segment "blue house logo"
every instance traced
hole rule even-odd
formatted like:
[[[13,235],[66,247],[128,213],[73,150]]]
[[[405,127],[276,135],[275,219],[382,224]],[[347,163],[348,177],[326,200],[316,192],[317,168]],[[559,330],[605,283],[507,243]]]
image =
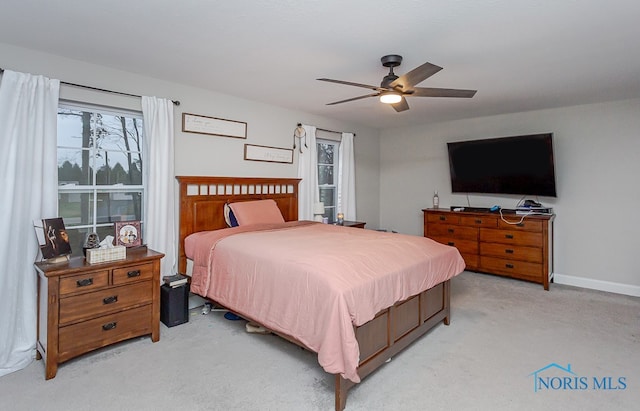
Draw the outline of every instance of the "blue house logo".
[[[627,386],[626,377],[619,377],[615,378],[611,376],[599,377],[589,377],[579,375],[573,371],[569,363],[564,367],[556,363],[551,363],[529,374],[528,377],[533,376],[534,382],[534,392],[545,390],[586,390],[590,389],[597,390],[625,390]]]

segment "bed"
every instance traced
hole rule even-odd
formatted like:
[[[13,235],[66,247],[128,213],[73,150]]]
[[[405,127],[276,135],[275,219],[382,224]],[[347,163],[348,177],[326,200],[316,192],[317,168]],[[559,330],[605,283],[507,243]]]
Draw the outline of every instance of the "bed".
[[[318,354],[319,364],[328,372],[335,375],[335,409],[344,410],[348,389],[358,382],[440,322],[449,323],[450,309],[450,278],[463,271],[464,262],[455,248],[441,245],[424,238],[298,221],[297,211],[298,179],[278,178],[180,177],[180,224],[179,271],[187,273],[187,253],[192,258],[192,290],[291,341]],[[269,200],[280,211],[283,222],[227,228],[224,212],[225,204],[250,204],[256,200]],[[381,258],[384,253],[404,257],[392,259]],[[276,293],[286,287],[289,298]],[[271,263],[267,256],[284,254]],[[336,243],[343,249],[330,248]]]

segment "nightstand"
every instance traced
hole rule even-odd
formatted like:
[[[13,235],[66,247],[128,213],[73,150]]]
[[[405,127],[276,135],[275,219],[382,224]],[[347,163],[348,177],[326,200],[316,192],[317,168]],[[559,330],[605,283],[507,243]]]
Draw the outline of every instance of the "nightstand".
[[[366,222],[351,221],[345,220],[344,221],[342,225],[342,226],[347,227],[360,228],[364,229],[366,224]]]
[[[149,334],[153,342],[159,341],[160,293],[160,259],[165,255],[149,249],[127,249],[126,259],[90,265],[83,257],[75,257],[66,262],[58,263],[36,262],[35,267],[38,273],[38,294],[37,359],[45,358],[45,379],[55,378],[59,364],[90,351],[131,338]]]

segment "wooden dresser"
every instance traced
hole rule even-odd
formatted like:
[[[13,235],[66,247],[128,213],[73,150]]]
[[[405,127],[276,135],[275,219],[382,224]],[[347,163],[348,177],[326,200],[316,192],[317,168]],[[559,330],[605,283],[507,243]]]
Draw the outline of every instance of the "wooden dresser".
[[[62,263],[39,262],[35,264],[38,275],[38,359],[45,358],[45,379],[54,378],[59,364],[87,352],[130,338],[150,334],[153,342],[159,341],[160,293],[160,260],[164,254],[143,248],[135,250],[127,250],[127,259],[97,264],[88,264],[84,258],[76,257]]]
[[[455,246],[460,252],[465,261],[468,270],[501,275],[542,284],[545,290],[549,290],[549,284],[553,275],[553,222],[555,215],[528,215],[520,222],[522,216],[505,211],[502,219],[499,213],[462,211],[456,212],[443,209],[424,209],[424,236],[444,244]]]

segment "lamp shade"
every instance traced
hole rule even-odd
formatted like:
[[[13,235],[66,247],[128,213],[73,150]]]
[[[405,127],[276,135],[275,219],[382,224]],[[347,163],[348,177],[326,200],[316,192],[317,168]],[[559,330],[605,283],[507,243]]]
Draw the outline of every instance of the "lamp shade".
[[[324,214],[325,211],[323,202],[316,202],[314,205],[314,214],[316,215],[320,214]]]

